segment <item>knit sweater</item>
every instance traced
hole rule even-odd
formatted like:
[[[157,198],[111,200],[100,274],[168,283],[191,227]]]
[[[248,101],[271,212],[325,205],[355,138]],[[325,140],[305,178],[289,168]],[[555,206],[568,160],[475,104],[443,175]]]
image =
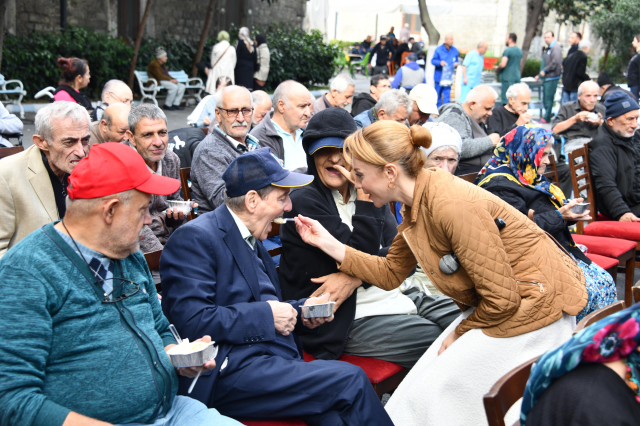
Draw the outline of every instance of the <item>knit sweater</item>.
[[[140,289],[135,295],[117,303],[102,303],[104,296],[102,288],[95,284],[95,278],[82,260],[54,229],[51,223],[31,233],[0,260],[0,309],[4,325],[0,329],[0,424],[28,426],[34,425],[51,426],[62,425],[70,411],[111,423],[147,423],[157,418],[159,410],[168,411],[177,391],[177,376],[164,349],[166,345],[176,343],[169,330],[169,324],[162,312],[152,277],[141,253],[137,252],[118,262],[113,276],[123,277],[140,285]],[[113,294],[119,298],[121,289]]]

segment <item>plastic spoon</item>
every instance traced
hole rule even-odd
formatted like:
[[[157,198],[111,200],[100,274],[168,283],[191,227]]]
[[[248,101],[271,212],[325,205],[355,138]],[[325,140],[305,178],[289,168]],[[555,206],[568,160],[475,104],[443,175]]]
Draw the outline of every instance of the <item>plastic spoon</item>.
[[[173,324],[170,324],[169,328],[173,336],[178,343],[178,344],[182,344],[182,340],[180,336],[177,331],[177,330]]]
[[[190,394],[192,391],[197,381],[201,374],[204,369],[204,367],[203,367],[198,371],[197,375],[192,382],[188,390],[188,394]]]

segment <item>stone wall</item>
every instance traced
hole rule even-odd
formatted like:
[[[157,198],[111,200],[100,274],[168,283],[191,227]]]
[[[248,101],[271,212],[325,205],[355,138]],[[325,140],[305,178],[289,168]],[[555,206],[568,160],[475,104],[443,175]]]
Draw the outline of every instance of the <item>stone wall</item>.
[[[228,30],[230,22],[248,26],[262,26],[283,21],[301,28],[305,13],[306,0],[280,0],[270,5],[266,1],[256,0],[216,0],[212,22],[209,32],[209,37],[213,37],[222,29]],[[193,43],[199,41],[208,5],[208,0],[154,0],[145,29],[145,36],[158,37],[166,31],[171,37]],[[34,31],[58,32],[60,25],[60,0],[9,0],[10,6],[7,11],[7,27],[10,32],[19,35],[27,35]],[[67,21],[69,25],[90,27],[97,31],[117,33],[118,23],[118,0],[67,0]],[[144,11],[146,0],[140,0],[140,18]]]

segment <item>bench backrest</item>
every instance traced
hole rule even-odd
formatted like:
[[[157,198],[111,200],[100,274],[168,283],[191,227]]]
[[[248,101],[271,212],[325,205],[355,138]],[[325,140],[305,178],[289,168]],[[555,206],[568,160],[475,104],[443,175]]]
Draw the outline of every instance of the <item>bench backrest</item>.
[[[577,199],[583,193],[587,194],[583,202],[591,202],[589,209],[593,218],[597,217],[597,206],[589,162],[589,142],[582,147],[574,150],[568,154],[568,158],[571,177],[574,195]],[[578,234],[583,234],[584,226],[583,221],[579,221],[576,226]],[[588,222],[593,221],[593,219]]]
[[[489,426],[505,426],[504,417],[508,411],[523,395],[530,373],[531,368],[533,364],[537,359],[537,357],[513,369],[497,381],[488,393],[484,395],[483,400]]]
[[[137,70],[134,72],[136,76],[140,81],[140,82],[144,84],[148,82],[149,78],[147,71],[141,71]]]
[[[25,150],[23,146],[16,146],[14,147],[10,147],[0,148],[0,159],[3,158],[19,153]]]
[[[612,304],[599,309],[591,313],[586,316],[577,324],[574,334],[578,332],[600,320],[610,315],[625,309],[625,301],[617,301]]]
[[[187,83],[187,82],[189,78],[187,74],[184,70],[179,70],[181,71],[169,71],[169,75],[180,83]]]

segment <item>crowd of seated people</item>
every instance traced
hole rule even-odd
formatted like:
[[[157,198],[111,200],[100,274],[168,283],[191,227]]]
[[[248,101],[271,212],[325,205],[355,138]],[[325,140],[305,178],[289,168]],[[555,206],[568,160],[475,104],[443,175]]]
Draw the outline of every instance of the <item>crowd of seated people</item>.
[[[182,211],[170,209],[170,201],[181,201],[179,156],[173,152],[165,113],[153,104],[132,105],[132,98],[116,79],[105,84],[98,119],[92,120],[77,94],[88,75],[87,62],[70,60],[65,71],[77,73],[61,91],[73,99],[61,99],[37,111],[33,147],[0,161],[0,309],[6,324],[0,333],[0,423],[38,425],[110,424],[239,425],[237,420],[300,419],[309,425],[366,425],[483,424],[486,420],[481,396],[507,371],[550,350],[533,372],[522,404],[522,424],[566,424],[559,407],[577,403],[560,395],[596,382],[618,396],[619,419],[637,414],[622,380],[639,365],[630,350],[600,367],[596,350],[582,355],[583,363],[570,362],[567,354],[585,348],[578,336],[570,338],[577,320],[617,300],[615,281],[576,246],[568,227],[600,212],[612,220],[640,223],[638,103],[623,90],[611,91],[603,104],[594,105],[600,88],[591,81],[581,84],[576,102],[564,104],[551,132],[533,126],[527,108],[532,94],[524,83],[507,89],[508,105],[494,107],[497,93],[483,84],[471,90],[463,104],[447,104],[438,111],[435,89],[419,83],[408,93],[379,86],[390,79],[378,77],[370,96],[376,102],[353,118],[345,109],[354,92],[347,75],[314,104],[310,92],[295,80],[281,83],[272,96],[237,85],[222,87],[201,106],[210,115],[209,132],[194,150],[191,166],[191,205],[201,213],[188,223]],[[592,137],[590,160],[598,205],[579,215],[570,209],[578,202],[543,176],[558,134],[575,143],[574,129]],[[343,354],[385,360],[411,370],[384,407],[361,368],[337,359]],[[200,367],[174,368],[167,353],[177,342],[168,324],[191,341],[217,342],[217,357]],[[279,270],[265,247],[274,219],[290,219],[279,228],[282,246]],[[306,318],[303,307],[335,301],[333,316]],[[142,254],[163,249],[158,277],[151,274]],[[597,346],[611,329],[609,322],[587,336]],[[595,111],[600,120],[587,123],[571,117]],[[453,175],[480,172],[472,186]],[[626,322],[638,316],[633,309],[615,318]],[[161,279],[162,300],[154,284]],[[305,362],[303,350],[317,359]]]

